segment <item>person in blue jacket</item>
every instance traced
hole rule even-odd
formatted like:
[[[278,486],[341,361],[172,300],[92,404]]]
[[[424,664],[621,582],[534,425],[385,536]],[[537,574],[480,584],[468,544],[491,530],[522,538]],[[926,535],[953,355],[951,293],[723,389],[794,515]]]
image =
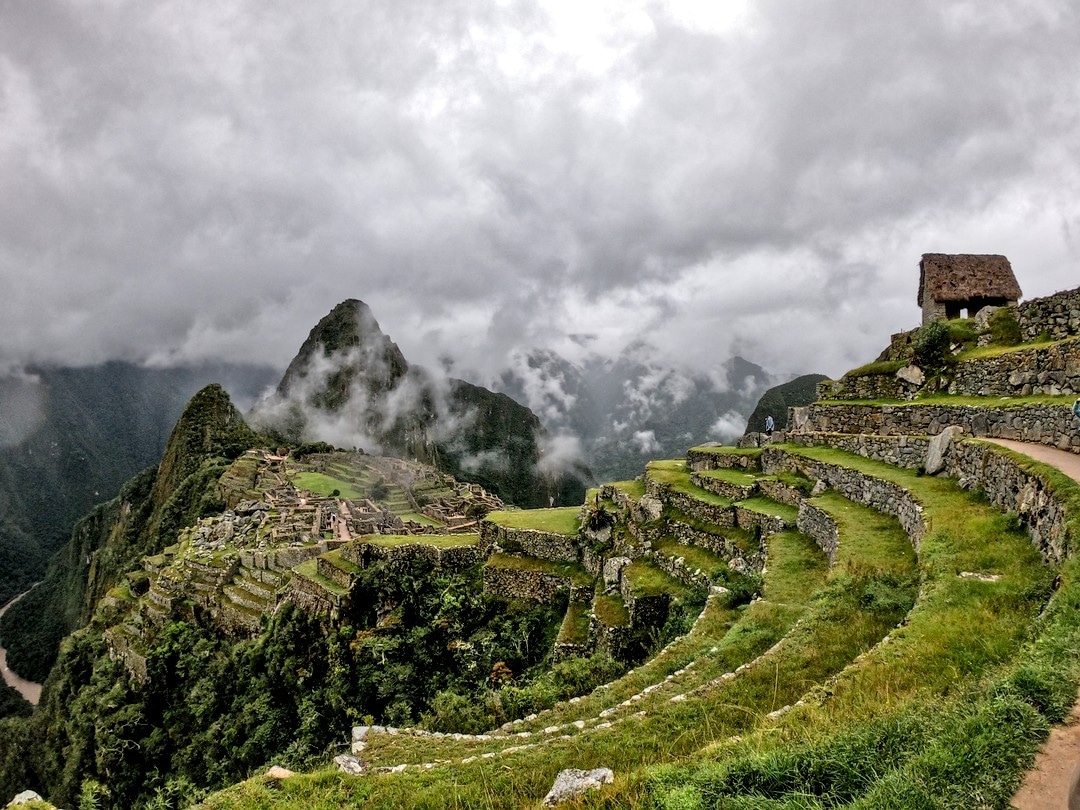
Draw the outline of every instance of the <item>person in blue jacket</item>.
[[[765,431],[767,435],[771,437],[773,431],[775,427],[775,423],[772,415],[767,415],[765,421]],[[1077,401],[1080,403],[1080,400]]]
[[[1080,420],[1080,398],[1075,400],[1072,410],[1075,416]]]

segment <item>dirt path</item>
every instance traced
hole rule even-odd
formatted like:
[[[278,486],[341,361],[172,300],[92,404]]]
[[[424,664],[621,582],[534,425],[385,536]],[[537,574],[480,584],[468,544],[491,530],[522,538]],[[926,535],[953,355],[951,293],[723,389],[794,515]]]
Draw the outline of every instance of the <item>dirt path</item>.
[[[1020,788],[1012,800],[1012,806],[1018,810],[1078,810],[1080,804],[1080,706],[1079,700],[1064,725],[1055,727],[1039,752],[1033,769],[1028,772]],[[1080,483],[1080,456],[1043,445],[998,439],[984,439],[1056,468]]]
[[[41,684],[29,681],[22,678],[9,668],[7,664],[7,650],[0,646],[0,670],[6,683],[18,691],[30,703],[36,706],[40,700]],[[20,600],[29,590],[14,598],[0,609],[0,618],[4,615],[10,607]]]

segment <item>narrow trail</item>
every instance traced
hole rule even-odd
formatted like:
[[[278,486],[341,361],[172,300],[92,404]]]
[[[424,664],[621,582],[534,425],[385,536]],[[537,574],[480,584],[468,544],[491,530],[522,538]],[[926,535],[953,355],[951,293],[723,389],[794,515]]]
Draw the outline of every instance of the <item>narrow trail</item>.
[[[1052,729],[1049,737],[1040,750],[1033,769],[1028,772],[1020,788],[1012,800],[1012,806],[1019,810],[1080,810],[1080,701],[1078,701],[1064,724]],[[984,439],[1054,467],[1080,483],[1080,456],[1043,445],[1000,439]]]
[[[30,703],[35,706],[39,703],[42,686],[43,685],[23,679],[8,667],[6,650],[0,645],[0,670],[6,683],[15,689]],[[26,595],[30,591],[28,590],[12,599],[0,609],[0,617],[4,616],[8,609]]]

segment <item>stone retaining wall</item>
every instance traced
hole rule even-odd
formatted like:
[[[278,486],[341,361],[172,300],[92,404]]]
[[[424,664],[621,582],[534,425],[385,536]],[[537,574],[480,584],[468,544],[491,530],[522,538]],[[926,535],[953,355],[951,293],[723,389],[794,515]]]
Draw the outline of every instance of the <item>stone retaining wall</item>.
[[[483,577],[483,587],[485,593],[506,599],[524,599],[546,604],[554,604],[560,592],[566,592],[570,587],[570,578],[544,572],[489,565],[484,568]]]
[[[759,479],[757,483],[757,488],[763,496],[777,502],[798,508],[806,494],[796,487],[781,481],[773,479]]]
[[[787,523],[780,517],[769,515],[737,505],[735,505],[736,527],[752,532],[760,532],[760,536],[764,538],[782,531],[787,527]]]
[[[735,509],[731,506],[724,506],[705,503],[689,495],[677,491],[668,485],[649,479],[646,483],[647,495],[654,497],[663,503],[678,510],[722,527],[735,527]]]
[[[709,492],[733,500],[743,500],[752,496],[757,487],[753,484],[747,485],[736,484],[709,476],[694,471],[691,475],[691,482]]]
[[[760,470],[757,454],[719,453],[692,449],[687,453],[686,460],[688,469],[695,471],[701,471],[717,469],[735,469],[747,471],[755,471]]]
[[[897,518],[917,551],[926,528],[922,507],[907,490],[897,484],[870,476],[853,469],[796,455],[780,449],[769,449],[762,454],[762,467],[768,473],[788,471],[797,471],[822,481],[848,499]]]
[[[1074,541],[1068,527],[1066,510],[1059,501],[1046,477],[1027,471],[1001,448],[976,442],[953,443],[946,455],[946,473],[959,479],[960,486],[969,489],[981,489],[992,503],[1003,510],[1017,514],[1043,558],[1051,562],[1061,562],[1070,554]]]
[[[814,404],[803,408],[792,409],[792,422],[799,425],[798,432],[898,435],[932,436],[951,425],[959,425],[971,436],[1010,439],[1044,444],[1080,454],[1080,427],[1069,406],[1028,404],[998,407],[959,405],[900,405]],[[789,434],[789,440],[797,441],[795,434]]]
[[[881,374],[866,374],[855,377],[846,376],[837,381],[826,380],[817,384],[818,399],[842,399],[865,400],[894,399],[910,400],[921,388],[897,377],[895,371]]]
[[[1073,395],[1080,391],[1080,338],[1047,347],[1019,350],[993,357],[970,359],[955,366],[948,390],[950,394],[973,396],[990,396]]]
[[[828,513],[804,500],[800,503],[797,525],[799,531],[812,538],[827,556],[830,568],[834,563],[839,544],[839,532],[837,523]]]
[[[420,542],[394,546],[384,546],[365,541],[357,541],[342,547],[341,554],[343,559],[363,569],[380,564],[391,574],[403,573],[418,564],[433,570],[458,571],[479,564],[485,559],[487,553],[478,546],[472,545],[448,548],[440,548]]]
[[[522,552],[531,556],[552,561],[577,563],[580,558],[580,551],[576,537],[540,530],[508,528],[489,521],[482,521],[481,526],[481,545],[487,550],[496,544],[505,551]]]
[[[1016,306],[1016,315],[1020,326],[1023,339],[1028,341],[1037,339],[1045,333],[1050,335],[1052,339],[1062,339],[1080,334],[1080,287],[1022,303]]]
[[[887,463],[906,469],[917,469],[924,464],[929,444],[931,438],[923,436],[883,436],[872,434],[862,434],[813,433],[809,434],[793,434],[789,436],[790,443],[808,447],[824,446],[837,448],[870,459]]]

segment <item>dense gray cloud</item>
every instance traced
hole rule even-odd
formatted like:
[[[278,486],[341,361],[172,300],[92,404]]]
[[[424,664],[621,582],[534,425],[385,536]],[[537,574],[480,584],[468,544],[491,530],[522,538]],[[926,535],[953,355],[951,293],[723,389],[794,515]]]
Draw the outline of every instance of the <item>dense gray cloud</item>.
[[[916,265],[922,252],[1001,252],[1009,256],[1028,298],[1077,285],[1080,248],[1080,9],[1070,0],[908,3],[648,0],[615,3],[267,1],[6,0],[0,7],[0,367],[41,360],[83,364],[117,357],[161,364],[210,358],[286,363],[316,320],[345,297],[363,298],[409,359],[432,365],[449,357],[459,377],[490,376],[517,349],[544,346],[580,360],[585,351],[613,352],[644,338],[657,359],[709,372],[735,351],[779,373],[838,372],[873,357],[891,333],[915,324]]]

